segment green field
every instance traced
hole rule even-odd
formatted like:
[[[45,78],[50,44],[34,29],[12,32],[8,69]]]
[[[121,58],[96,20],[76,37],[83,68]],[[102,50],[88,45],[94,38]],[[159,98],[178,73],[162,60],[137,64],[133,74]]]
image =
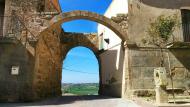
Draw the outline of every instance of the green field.
[[[62,92],[63,94],[67,94],[82,95],[98,95],[99,85],[98,83],[86,83],[84,84],[62,84]]]

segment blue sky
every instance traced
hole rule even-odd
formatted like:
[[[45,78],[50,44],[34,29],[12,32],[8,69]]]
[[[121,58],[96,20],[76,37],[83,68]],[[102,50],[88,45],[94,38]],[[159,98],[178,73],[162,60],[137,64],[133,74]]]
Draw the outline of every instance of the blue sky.
[[[95,83],[99,82],[99,75],[98,70],[99,72],[99,67],[98,62],[93,52],[89,49],[85,47],[76,47],[72,49],[71,49],[67,55],[66,59],[64,61],[62,75],[62,82],[67,83]]]
[[[112,0],[59,0],[61,5],[62,10],[63,12],[67,12],[75,10],[83,10],[88,11],[95,12],[99,14],[102,14],[103,15],[108,7]],[[67,22],[63,24],[63,27],[65,31],[70,32],[88,32],[86,33],[93,32],[97,32],[97,23],[95,22],[90,21],[86,20],[74,20],[76,21]]]
[[[91,50],[87,48],[83,47],[77,47],[72,49],[71,49],[67,55],[67,56],[64,61],[63,65],[62,78],[62,82],[65,83],[98,83],[99,81],[99,67],[98,62],[95,56]],[[99,14],[104,14],[106,10],[110,4],[112,0],[59,0],[61,7],[63,12],[67,12],[75,10],[84,10],[98,13]],[[62,25],[63,29],[67,32],[84,32],[86,33],[97,32],[97,23],[95,22],[84,20],[77,20],[73,21],[67,22]]]

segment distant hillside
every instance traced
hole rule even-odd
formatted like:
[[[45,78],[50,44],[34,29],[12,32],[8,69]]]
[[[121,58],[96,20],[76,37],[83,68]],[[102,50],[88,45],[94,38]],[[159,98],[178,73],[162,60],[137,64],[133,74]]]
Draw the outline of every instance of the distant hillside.
[[[99,85],[98,83],[85,83],[77,84],[67,83],[63,83],[62,86],[62,93],[64,94],[68,94],[83,95],[98,95]]]

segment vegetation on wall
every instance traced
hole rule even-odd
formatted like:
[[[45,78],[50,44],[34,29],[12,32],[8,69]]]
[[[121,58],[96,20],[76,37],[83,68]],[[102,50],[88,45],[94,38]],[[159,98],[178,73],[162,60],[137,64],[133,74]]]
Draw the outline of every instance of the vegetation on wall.
[[[163,48],[166,47],[169,40],[173,34],[174,30],[176,29],[179,24],[178,25],[178,20],[177,15],[173,14],[175,15],[167,16],[162,15],[158,17],[155,21],[151,23],[148,29],[148,31],[147,31],[150,37],[150,39],[149,43],[157,46],[160,48],[161,57],[160,60],[160,66],[163,67],[164,67],[164,57]],[[170,78],[172,82],[172,89],[174,88],[173,83],[173,77],[172,72],[169,66],[170,76]],[[173,98],[175,99],[174,89],[173,92]],[[169,60],[169,56],[167,52],[167,54]],[[174,43],[174,38],[173,41]],[[170,67],[170,64],[169,65]]]
[[[150,37],[151,41],[150,39],[149,43],[157,46],[161,48],[165,47],[165,46],[167,43],[169,39],[173,34],[174,30],[177,28],[178,24],[178,22],[177,15],[166,16],[162,15],[158,17],[155,21],[151,23],[149,27],[147,32],[151,38]]]
[[[149,25],[148,30],[147,32],[149,36],[150,34],[151,40],[150,39],[149,44],[151,44],[155,45],[159,47],[165,47],[165,46],[170,38],[171,38],[172,35],[173,37],[173,33],[176,28],[177,28],[178,24],[178,22],[177,15],[166,16],[162,15],[158,17],[154,22],[150,23],[150,27]]]
[[[147,40],[142,40],[143,43],[146,43],[154,45],[160,48],[161,57],[160,66],[163,67],[164,65],[164,61],[163,48],[166,47],[167,44],[169,40],[173,34],[174,30],[177,28],[178,24],[178,20],[177,15],[173,14],[175,15],[167,16],[162,15],[157,18],[154,22],[150,23],[150,27],[149,25],[147,32],[150,37],[150,39],[149,40],[145,39]]]

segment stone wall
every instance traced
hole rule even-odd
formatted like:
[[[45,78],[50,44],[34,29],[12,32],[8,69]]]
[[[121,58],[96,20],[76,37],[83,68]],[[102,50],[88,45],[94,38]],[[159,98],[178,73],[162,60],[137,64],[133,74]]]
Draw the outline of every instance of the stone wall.
[[[53,29],[48,29],[42,32],[39,39],[36,48],[35,67],[33,84],[35,96],[35,99],[41,99],[51,97],[60,96],[62,95],[61,88],[62,65],[63,61],[66,56],[68,51],[72,48],[78,46],[85,46],[97,52],[97,50],[96,46],[98,46],[97,41],[98,40],[96,35],[90,34],[67,33],[63,33],[61,28],[57,28],[55,32]]]
[[[69,47],[67,47],[70,51],[70,49],[78,46],[82,46],[86,47],[90,49],[95,53],[98,53],[99,51],[98,46],[99,48],[99,42],[97,34],[95,33],[87,34],[89,33],[83,34],[85,33],[78,33],[64,32],[63,34],[62,32],[61,39],[60,37],[62,45],[66,45]]]
[[[118,46],[113,48],[109,50],[104,51],[103,53],[99,54],[100,61],[101,63],[101,67],[100,71],[101,75],[101,81],[102,85],[101,87],[102,95],[117,97],[123,97],[123,96],[125,89],[123,89],[125,84],[124,78],[125,76],[124,62],[125,52],[121,46],[119,44]],[[118,49],[119,48],[121,49]]]
[[[52,5],[49,1],[50,0],[15,0],[17,1],[13,0],[5,0],[5,15],[9,15],[8,16],[12,14],[12,11],[16,11],[19,14],[24,15],[28,15],[30,18],[30,15],[33,15],[37,13],[38,12],[57,12],[57,11]]]
[[[126,96],[130,96],[130,94],[135,94],[132,92],[136,91],[148,90],[154,92],[155,85],[154,84],[154,80],[153,76],[154,68],[161,66],[161,57],[162,55],[159,48],[155,48],[157,47],[149,44],[144,44],[142,40],[144,39],[149,41],[150,37],[147,32],[149,26],[155,19],[161,15],[165,15],[165,16],[177,14],[179,24],[181,24],[181,9],[187,9],[190,5],[189,6],[190,0],[161,0],[157,1],[153,0],[129,0],[129,11],[128,18],[127,23],[128,21],[128,36],[130,40],[137,44],[132,46],[127,46],[125,55],[126,71],[126,86]],[[167,49],[163,49],[164,61],[164,66],[166,69],[169,83],[167,87],[171,89],[171,81],[169,75],[170,69],[175,74],[173,78],[174,80],[174,88],[179,88],[189,90],[190,79],[189,78],[189,64],[190,54],[189,56],[190,50],[188,43],[181,43],[181,47],[180,45],[176,46],[173,46],[179,43],[174,43],[172,48]],[[182,26],[180,25],[175,29],[173,37],[169,38],[169,42],[183,42],[183,33]],[[131,92],[127,90],[134,90]],[[169,65],[171,66],[169,69]]]
[[[27,1],[29,0],[5,0],[5,15],[10,16],[15,15],[18,17],[10,17],[4,19],[4,39],[14,39],[15,43],[6,44],[5,42],[2,43],[0,49],[0,55],[1,59],[5,58],[4,60],[0,60],[0,68],[2,76],[0,76],[1,88],[0,86],[1,95],[0,100],[13,101],[28,101],[46,98],[58,96],[61,96],[61,84],[62,62],[63,60],[70,49],[77,46],[84,46],[89,48],[93,50],[97,56],[98,52],[98,44],[99,46],[98,38],[96,34],[87,34],[67,33],[61,34],[63,33],[59,23],[51,26],[47,29],[44,29],[49,25],[48,21],[51,19],[54,14],[46,15],[46,13],[40,13],[44,5],[45,5],[45,12],[52,9],[46,8],[47,4],[48,6],[47,0],[38,1],[34,0]],[[100,20],[102,22],[107,22],[107,24],[117,30],[117,32],[122,34],[118,28],[115,23],[110,23],[111,20],[93,13],[89,14],[91,16],[85,16],[88,18],[96,20]],[[31,55],[27,48],[24,46],[29,46],[25,42],[27,41],[22,41],[23,38],[16,38],[12,36],[21,36],[30,37],[32,35],[38,38],[31,42],[29,39],[30,47],[33,46],[34,54]],[[10,75],[10,67],[14,65],[14,64],[20,66],[21,74],[18,76],[14,76]],[[89,12],[82,12],[78,11],[78,13],[81,13],[81,17]],[[107,20],[102,20],[103,17]],[[14,32],[14,30],[18,31],[20,32]],[[95,19],[93,15],[96,15]],[[74,11],[71,15],[75,13]],[[30,33],[30,35],[26,34]],[[20,41],[16,39],[22,40]]]
[[[26,31],[33,33],[27,36],[31,38],[33,38],[30,36],[36,36],[34,37],[38,38],[39,33],[45,29],[46,28],[47,28],[49,21],[53,16],[58,14],[58,13],[49,2],[49,0],[11,0],[5,0],[5,11],[4,16],[10,16],[8,17],[4,17],[4,36],[8,36],[10,35],[6,33],[11,33],[15,34],[16,32],[11,32],[11,31],[13,27],[17,25],[17,27],[21,29],[22,26],[19,26],[16,22],[14,24],[14,20],[15,20],[19,20],[22,24],[23,25],[24,23],[25,29]],[[14,19],[13,21],[12,16]],[[18,17],[15,17],[16,16]]]
[[[0,101],[29,101],[46,98],[58,96],[62,96],[61,89],[61,85],[62,65],[63,61],[66,56],[67,52],[71,49],[77,46],[84,46],[89,48],[97,54],[98,54],[98,38],[96,34],[68,33],[63,33],[61,28],[56,28],[56,33],[52,30],[45,31],[41,33],[39,40],[32,45],[35,47],[35,56],[31,55],[23,44],[19,41],[14,38],[7,37],[0,40],[0,75],[0,90],[1,92],[0,97]],[[20,66],[20,72],[18,76],[14,76],[10,74],[12,66]]]
[[[127,52],[128,56],[128,60],[129,68],[127,68],[126,82],[128,87],[126,88],[130,88],[132,90],[154,90],[155,86],[154,79],[154,68],[159,67],[160,67],[161,60],[162,58],[162,54],[158,48],[129,48],[129,50]],[[174,88],[179,88],[183,89],[187,91],[190,89],[190,77],[189,79],[190,73],[190,59],[190,49],[188,48],[173,48],[169,49],[163,49],[164,67],[165,67],[167,71],[167,75],[169,84],[168,84],[167,88],[172,88],[171,81],[169,74],[170,74],[170,70],[174,73],[173,79],[174,81]],[[170,68],[169,67],[170,64]],[[129,78],[128,76],[129,74]]]
[[[34,58],[19,41],[10,39],[1,39],[0,42],[0,101],[6,101],[13,102],[23,100],[21,101],[26,101],[31,100],[33,95],[32,86],[33,77],[34,63]],[[19,74],[17,75],[13,75],[11,74],[11,70],[12,66],[18,66],[20,67]]]
[[[20,101],[30,101],[38,98],[37,97],[36,92],[42,88],[36,89],[36,81],[40,80],[36,78],[36,71],[38,63],[39,65],[38,58],[40,57],[30,53],[28,46],[33,46],[32,49],[35,50],[36,42],[36,38],[35,41],[30,41],[33,37],[38,38],[39,33],[48,26],[49,20],[56,14],[53,14],[57,12],[52,6],[48,7],[48,0],[5,0],[5,11],[3,15],[5,16],[3,21],[3,38],[0,38],[0,93],[1,91],[0,97],[0,101],[7,101],[11,102]],[[11,75],[11,70],[12,66],[20,66],[19,76],[15,76]],[[47,72],[44,72],[45,75],[37,75],[40,78],[47,79]],[[54,84],[53,88],[57,86],[48,78],[46,86],[49,84]],[[29,42],[27,44],[24,37],[28,37]],[[56,80],[55,74],[51,78]],[[44,70],[47,71],[47,67],[41,66],[44,67]],[[42,57],[41,61],[47,58]],[[46,91],[43,94],[43,89],[41,95],[43,96]],[[51,62],[51,58],[48,63]],[[58,92],[60,91],[55,90]],[[60,84],[57,85],[60,86]],[[40,86],[43,87],[45,86]],[[55,94],[56,96],[56,91]]]
[[[137,45],[141,46],[145,46],[144,45],[142,42],[143,39],[149,40],[147,39],[150,38],[147,32],[148,28],[149,27],[151,22],[155,22],[154,21],[158,16],[163,15],[167,15],[165,16],[176,14],[178,17],[178,21],[180,25],[181,23],[181,13],[180,9],[190,7],[190,1],[188,0],[161,0],[157,1],[153,0],[130,0],[129,3],[129,21],[128,19],[129,28],[128,32],[130,40],[131,40],[137,43]],[[181,24],[175,31],[174,34],[174,41],[183,41],[183,32]],[[173,41],[172,39],[171,41]]]
[[[60,96],[61,94],[61,85],[62,61],[62,55],[63,55],[61,51],[62,47],[61,46],[59,37],[61,32],[61,31],[60,27],[57,31],[58,35],[54,35],[51,30],[42,32],[36,46],[35,64],[34,77],[33,84],[35,96],[35,99],[42,99],[51,97]]]
[[[120,25],[118,26],[122,26],[120,27],[124,30],[123,31],[127,32],[128,30],[128,14],[117,14],[117,16],[115,17],[110,18],[116,23]]]

